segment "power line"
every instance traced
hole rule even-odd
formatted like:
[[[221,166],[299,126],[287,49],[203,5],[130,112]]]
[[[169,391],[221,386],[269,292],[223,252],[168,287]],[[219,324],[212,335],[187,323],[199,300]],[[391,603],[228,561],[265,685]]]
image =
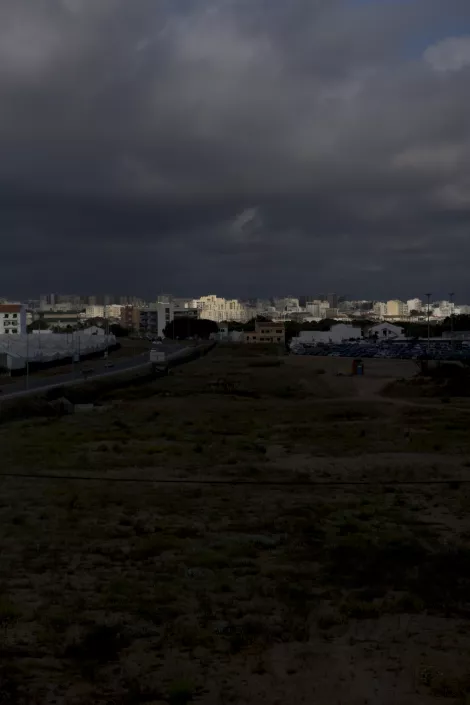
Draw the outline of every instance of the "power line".
[[[399,486],[414,486],[447,485],[457,487],[463,484],[470,484],[470,479],[449,478],[445,479],[389,481],[383,480],[369,480],[349,481],[337,480],[317,481],[301,480],[297,481],[253,480],[242,480],[192,479],[181,478],[177,479],[158,479],[152,478],[118,477],[72,475],[10,473],[0,473],[0,478],[43,480],[62,480],[86,482],[100,482],[123,483],[183,485],[218,486],[254,486],[279,488],[294,487],[374,486],[394,487]]]

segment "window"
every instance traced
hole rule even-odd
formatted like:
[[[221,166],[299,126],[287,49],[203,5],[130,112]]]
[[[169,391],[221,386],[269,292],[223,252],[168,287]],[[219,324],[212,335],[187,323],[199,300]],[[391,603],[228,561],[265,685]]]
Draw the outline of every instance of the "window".
[[[9,314],[7,313],[4,315],[5,319],[9,318]]]
[[[19,333],[18,332],[16,328],[14,329],[12,329],[12,333],[15,334]]]
[[[276,333],[281,334],[282,334],[282,329],[280,330],[276,330]]]
[[[9,330],[5,330],[5,334],[9,334]]]
[[[12,314],[13,319],[14,318],[16,318],[19,316],[17,315],[19,314],[16,313]]]

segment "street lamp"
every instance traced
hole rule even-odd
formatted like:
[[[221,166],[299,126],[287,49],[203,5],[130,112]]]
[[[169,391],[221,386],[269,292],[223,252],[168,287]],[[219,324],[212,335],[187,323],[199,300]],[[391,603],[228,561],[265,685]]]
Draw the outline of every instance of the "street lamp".
[[[450,301],[450,305],[451,310],[450,315],[451,337],[453,336],[453,327],[454,329],[453,314],[454,311],[453,306],[453,299],[455,295],[454,291],[449,293]]]
[[[26,330],[26,388],[28,391],[29,387],[29,334],[27,328]]]
[[[427,331],[428,347],[428,351],[429,353],[430,339],[430,301],[431,293],[426,293],[427,301]]]

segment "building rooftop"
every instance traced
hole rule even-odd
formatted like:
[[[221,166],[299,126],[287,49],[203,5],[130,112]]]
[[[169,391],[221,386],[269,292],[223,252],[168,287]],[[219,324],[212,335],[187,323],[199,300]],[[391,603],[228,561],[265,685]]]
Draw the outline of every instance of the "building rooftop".
[[[21,312],[21,304],[0,304],[0,313],[17,313]]]

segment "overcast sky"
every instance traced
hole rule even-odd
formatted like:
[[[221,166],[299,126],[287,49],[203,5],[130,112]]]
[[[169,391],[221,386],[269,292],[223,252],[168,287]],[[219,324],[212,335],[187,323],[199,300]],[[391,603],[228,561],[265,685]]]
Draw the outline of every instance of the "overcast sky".
[[[152,297],[162,290],[182,295],[211,293],[243,297],[337,291],[351,296],[376,298],[457,292],[456,300],[470,299],[470,1],[461,0],[0,0],[0,295],[29,296],[49,291],[134,293]]]

